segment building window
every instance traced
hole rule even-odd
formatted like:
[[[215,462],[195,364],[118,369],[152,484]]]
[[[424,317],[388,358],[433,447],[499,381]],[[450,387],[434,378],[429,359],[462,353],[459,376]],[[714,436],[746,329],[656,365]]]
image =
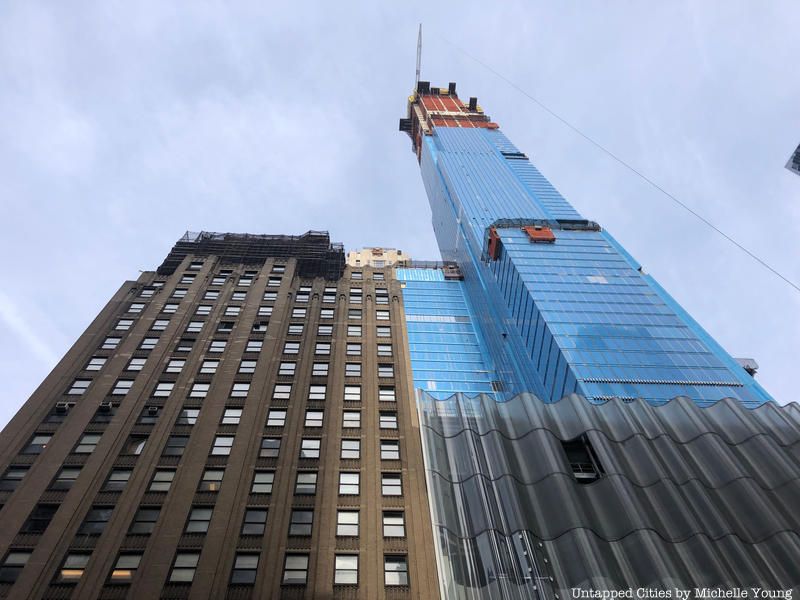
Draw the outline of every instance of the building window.
[[[158,419],[159,413],[159,407],[151,406],[147,406],[142,410],[136,424],[147,425],[152,425],[156,423]]]
[[[154,331],[164,331],[169,324],[169,320],[161,319],[159,320],[155,320],[151,328]]]
[[[202,374],[215,374],[219,366],[220,362],[219,360],[204,360],[201,365],[200,372]]]
[[[255,508],[247,508],[244,516],[241,534],[244,535],[263,535],[265,530],[265,525],[267,518],[267,510]]]
[[[315,355],[330,355],[331,348],[331,344],[327,342],[317,342],[315,346]]]
[[[322,324],[318,325],[317,336],[328,337],[332,335],[333,331],[333,325]]]
[[[573,475],[578,483],[590,483],[596,480],[603,475],[604,471],[599,461],[596,453],[588,437],[584,434],[577,438],[567,441],[562,441],[562,446],[565,453]]]
[[[300,346],[300,342],[285,342],[283,349],[283,354],[290,354],[294,355],[299,354]]]
[[[325,362],[314,362],[312,368],[312,376],[316,376],[327,377],[329,369],[329,363]]]
[[[347,325],[347,335],[350,337],[360,337],[362,334],[362,325]]]
[[[63,467],[58,473],[50,485],[50,490],[70,490],[81,471],[81,467]]]
[[[86,391],[90,385],[92,381],[91,379],[76,379],[66,393],[69,395],[83,395]]]
[[[197,420],[199,416],[200,409],[194,408],[182,408],[176,420],[176,425],[195,425]]]
[[[362,346],[360,343],[347,343],[346,348],[346,354],[349,356],[361,356]]]
[[[318,438],[303,438],[301,442],[300,457],[301,458],[317,459],[320,455],[321,440]]]
[[[73,450],[73,453],[78,454],[91,454],[95,449],[101,437],[101,434],[84,434],[79,441]]]
[[[297,510],[292,510],[289,531],[289,536],[311,536],[313,524],[313,510],[305,510],[295,509]]]
[[[376,310],[376,320],[381,321],[389,321],[390,319],[390,311],[386,310]]]
[[[248,340],[247,345],[244,352],[261,352],[263,345],[263,340]]]
[[[234,383],[232,389],[230,393],[230,397],[245,397],[248,395],[250,387],[250,383],[238,382],[240,383]]]
[[[279,368],[278,375],[283,376],[294,376],[296,367],[296,362],[280,362]]]
[[[354,554],[335,554],[335,566],[334,585],[358,585],[358,555]]]
[[[348,312],[348,319],[355,320],[360,320],[362,317],[362,310],[360,309],[349,309]]]
[[[316,493],[317,473],[316,471],[297,472],[295,490],[295,494],[300,495],[312,495]]]
[[[346,363],[345,368],[345,377],[356,377],[361,376],[361,363]]]
[[[224,316],[239,316],[239,315],[241,311],[241,307],[237,306],[229,306],[225,308]]]
[[[268,277],[267,287],[279,287],[281,283],[282,278],[280,277]]]
[[[122,339],[118,337],[106,337],[101,347],[103,349],[116,349]]]
[[[89,561],[91,553],[68,553],[59,571],[57,581],[61,583],[70,583],[77,582],[82,576]]]
[[[177,552],[175,560],[169,578],[169,583],[192,583],[199,560],[200,552]]]
[[[228,333],[232,332],[235,325],[234,321],[220,321],[216,330],[222,333]]]
[[[359,512],[354,510],[337,510],[337,520],[336,535],[340,537],[359,537]]]
[[[273,390],[272,399],[281,400],[288,400],[290,397],[292,386],[291,384],[276,384]]]
[[[314,401],[324,401],[326,398],[326,385],[311,385],[309,388],[309,392],[308,399]]]
[[[318,410],[306,410],[304,427],[314,428],[323,426],[324,411]]]
[[[304,328],[304,324],[290,324],[288,328],[287,335],[297,336],[302,335]]]
[[[0,568],[0,583],[14,583],[26,565],[33,551],[21,550],[17,550],[12,548],[6,556]]]
[[[207,533],[213,512],[213,507],[203,507],[193,506],[190,512],[185,529],[185,533]]]
[[[185,284],[190,285],[194,282],[195,278],[195,274],[183,274],[179,282],[181,284]]]
[[[172,298],[181,299],[185,297],[188,291],[188,289],[182,288],[176,288],[173,292],[172,297],[171,295]]]
[[[378,364],[378,377],[385,378],[394,378],[394,370],[392,364]]]
[[[340,472],[339,477],[339,495],[359,495],[360,476],[359,472]]]
[[[373,280],[380,281],[384,281],[385,277],[384,273],[380,272],[373,272]]]
[[[141,561],[142,553],[122,553],[119,556],[110,576],[110,583],[116,583],[129,584],[132,580]]]
[[[139,347],[140,350],[147,351],[154,349],[158,342],[160,338],[153,337],[149,337],[143,339]]]
[[[152,394],[153,397],[168,397],[172,393],[175,384],[172,382],[158,382],[156,387]]]
[[[398,429],[397,417],[397,413],[395,412],[381,411],[379,419],[380,429]]]
[[[126,395],[132,387],[134,380],[121,379],[116,381],[110,393],[112,395]]]
[[[29,470],[29,467],[25,466],[11,466],[6,471],[0,481],[0,491],[12,491],[16,489]],[[50,487],[53,489],[59,489],[52,486]]]
[[[395,390],[394,386],[379,386],[379,402],[396,402]]]
[[[179,306],[178,304],[172,303],[168,303],[162,306],[161,312],[167,314],[172,314],[176,313]]]
[[[198,487],[198,491],[215,492],[219,491],[224,475],[224,469],[205,469]]]
[[[244,409],[238,408],[226,408],[223,414],[221,421],[221,425],[238,425],[240,422],[243,410]]]
[[[171,359],[168,363],[166,367],[165,372],[170,373],[180,373],[185,365],[187,361],[184,359]]]
[[[402,482],[400,473],[381,473],[382,496],[402,496]]]
[[[377,353],[379,357],[392,357],[392,344],[377,344]]]
[[[252,483],[251,493],[256,493],[271,494],[274,481],[274,471],[256,471],[254,475],[253,485]]]
[[[361,428],[361,411],[343,411],[343,428]]]
[[[163,451],[163,456],[182,456],[189,439],[189,436],[179,435],[170,435]]]
[[[234,440],[234,436],[216,436],[211,451],[211,455],[228,456],[230,453]]]
[[[383,537],[405,537],[404,513],[400,511],[385,511],[383,514]]]
[[[133,521],[129,530],[129,534],[151,534],[159,517],[161,508],[156,507],[154,508],[141,508],[137,510]]]
[[[334,317],[334,309],[330,308],[322,308],[320,311],[320,319],[333,319]]]
[[[351,279],[354,280],[362,280],[363,278],[363,273],[359,271],[353,271],[355,272],[351,272]]]
[[[305,585],[307,581],[309,558],[308,554],[295,554],[286,554],[282,582],[285,585]]]
[[[34,434],[26,446],[22,451],[22,454],[40,454],[51,440],[52,436],[47,434]]]
[[[220,286],[224,285],[225,281],[226,281],[227,277],[223,276],[215,276],[212,280],[210,284],[210,285],[215,286]]]
[[[250,553],[236,552],[230,583],[233,585],[252,585],[255,583],[259,559],[259,555],[254,553]]]
[[[280,274],[285,273],[286,266],[284,265],[276,265],[278,264],[274,265],[273,266],[271,270],[272,273]]]
[[[195,339],[183,338],[179,340],[179,341],[176,347],[176,352],[191,352],[195,341]]]
[[[146,358],[132,358],[126,367],[126,371],[141,371],[146,363]]]
[[[100,535],[104,530],[113,512],[113,507],[105,506],[93,506],[88,512],[78,530],[78,534],[95,535]]]
[[[210,383],[194,383],[190,391],[189,396],[191,398],[205,398],[207,395],[210,388]]]
[[[307,313],[307,309],[303,307],[296,307],[292,309],[291,318],[297,318],[299,319],[306,318]]]
[[[376,289],[375,302],[378,305],[389,305],[389,297],[385,290],[380,289]]]
[[[361,385],[345,385],[344,390],[344,401],[359,402],[361,401]]]
[[[125,331],[130,329],[134,321],[130,319],[120,319],[115,326],[115,330],[121,331]]]
[[[263,296],[263,300],[268,301],[275,301],[277,298],[277,292],[273,291],[266,291]]]
[[[60,505],[44,504],[37,504],[34,508],[25,522],[22,527],[20,533],[35,534],[39,534],[44,532],[58,509]]]
[[[123,453],[129,455],[135,455],[137,456],[141,454],[145,446],[147,440],[147,436],[132,435],[127,442],[125,448],[123,449]]]
[[[407,559],[405,555],[384,555],[384,582],[386,586],[408,586],[408,570]]]
[[[146,305],[143,303],[132,303],[129,307],[127,311],[129,313],[141,313]]]
[[[234,291],[231,296],[231,300],[234,301],[244,301],[246,298],[246,292],[244,291]]]
[[[254,278],[250,277],[240,277],[238,282],[237,285],[241,287],[249,287],[252,283]]]
[[[92,357],[88,363],[84,368],[84,370],[89,371],[100,371],[107,361],[107,359],[103,357]]]
[[[279,456],[281,444],[281,438],[269,437],[264,437],[261,441],[261,445],[259,453],[259,457],[264,458],[276,458]]]
[[[341,443],[341,459],[360,459],[360,439],[343,439]]]
[[[105,483],[102,489],[105,491],[115,492],[124,490],[129,480],[132,473],[132,469],[113,469]]]
[[[208,351],[212,353],[220,353],[224,352],[227,342],[224,340],[212,340]]]
[[[157,469],[154,473],[148,491],[155,492],[168,492],[175,477],[175,469]]]
[[[203,321],[192,321],[187,325],[186,333],[198,333],[202,330],[204,323]]]
[[[268,413],[266,425],[268,427],[284,427],[286,418],[287,411],[283,409],[270,409]]]
[[[201,270],[203,266],[204,262],[205,261],[192,261],[189,266],[189,269],[194,270]]]
[[[381,460],[400,460],[399,444],[399,440],[380,440],[380,454]]]
[[[383,338],[387,338],[391,337],[391,326],[376,326],[376,337]]]

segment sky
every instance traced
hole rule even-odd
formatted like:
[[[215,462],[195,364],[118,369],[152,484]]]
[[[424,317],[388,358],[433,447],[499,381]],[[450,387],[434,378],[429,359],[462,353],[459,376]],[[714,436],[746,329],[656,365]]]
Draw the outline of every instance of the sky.
[[[0,4],[0,249],[5,259],[0,294],[0,427],[11,418],[124,281],[156,268],[185,230],[296,234],[312,229],[327,230],[348,249],[374,245],[399,248],[419,259],[438,259],[427,201],[408,137],[396,131],[414,82],[417,24],[424,22],[422,78],[441,86],[455,80],[462,97],[477,96],[482,107],[579,211],[608,229],[733,356],[753,357],[762,365],[757,378],[780,403],[797,400],[792,378],[800,351],[800,294],[541,109],[527,97],[465,54],[473,55],[649,177],[796,282],[800,282],[800,178],[783,167],[800,140],[800,35],[800,2],[599,2],[323,3],[114,1],[65,3],[9,0]]]

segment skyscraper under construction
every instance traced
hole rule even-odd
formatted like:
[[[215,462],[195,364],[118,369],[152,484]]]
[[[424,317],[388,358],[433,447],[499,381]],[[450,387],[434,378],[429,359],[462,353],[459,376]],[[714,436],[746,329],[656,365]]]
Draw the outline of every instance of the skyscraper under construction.
[[[603,227],[577,213],[472,98],[462,103],[452,83],[440,89],[419,81],[399,127],[410,135],[431,206],[442,262],[414,262],[399,250],[363,249],[346,262],[344,250],[323,232],[289,235],[186,233],[159,267],[125,283],[0,435],[0,598],[384,598],[555,599],[598,590],[672,590],[701,588],[728,591],[751,585],[777,592],[800,587],[800,409],[781,406],[662,289]]]

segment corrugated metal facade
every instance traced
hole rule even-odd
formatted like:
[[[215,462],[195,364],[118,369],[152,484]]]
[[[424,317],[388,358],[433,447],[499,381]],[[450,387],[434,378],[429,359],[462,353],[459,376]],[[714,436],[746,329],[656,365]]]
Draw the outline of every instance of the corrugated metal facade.
[[[569,597],[570,588],[597,589],[722,587],[727,590],[751,586],[777,590],[798,589],[800,578],[800,408],[769,403],[750,411],[731,398],[705,408],[684,397],[657,407],[641,400],[627,403],[617,400],[594,406],[575,394],[546,404],[533,396],[521,395],[501,404],[486,396],[471,398],[456,396],[444,402],[422,393],[419,402],[434,526],[442,555],[440,562],[447,598],[510,598]],[[577,482],[562,443],[586,434],[606,474],[588,485]]]

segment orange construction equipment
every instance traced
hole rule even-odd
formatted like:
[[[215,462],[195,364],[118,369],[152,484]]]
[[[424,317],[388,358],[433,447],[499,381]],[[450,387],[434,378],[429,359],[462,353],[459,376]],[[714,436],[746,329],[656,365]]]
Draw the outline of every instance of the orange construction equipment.
[[[528,236],[532,242],[539,243],[555,243],[556,238],[551,228],[544,226],[525,226],[521,228]]]
[[[489,232],[488,253],[491,259],[495,260],[499,257],[500,243],[500,237],[495,227],[490,227]]]

